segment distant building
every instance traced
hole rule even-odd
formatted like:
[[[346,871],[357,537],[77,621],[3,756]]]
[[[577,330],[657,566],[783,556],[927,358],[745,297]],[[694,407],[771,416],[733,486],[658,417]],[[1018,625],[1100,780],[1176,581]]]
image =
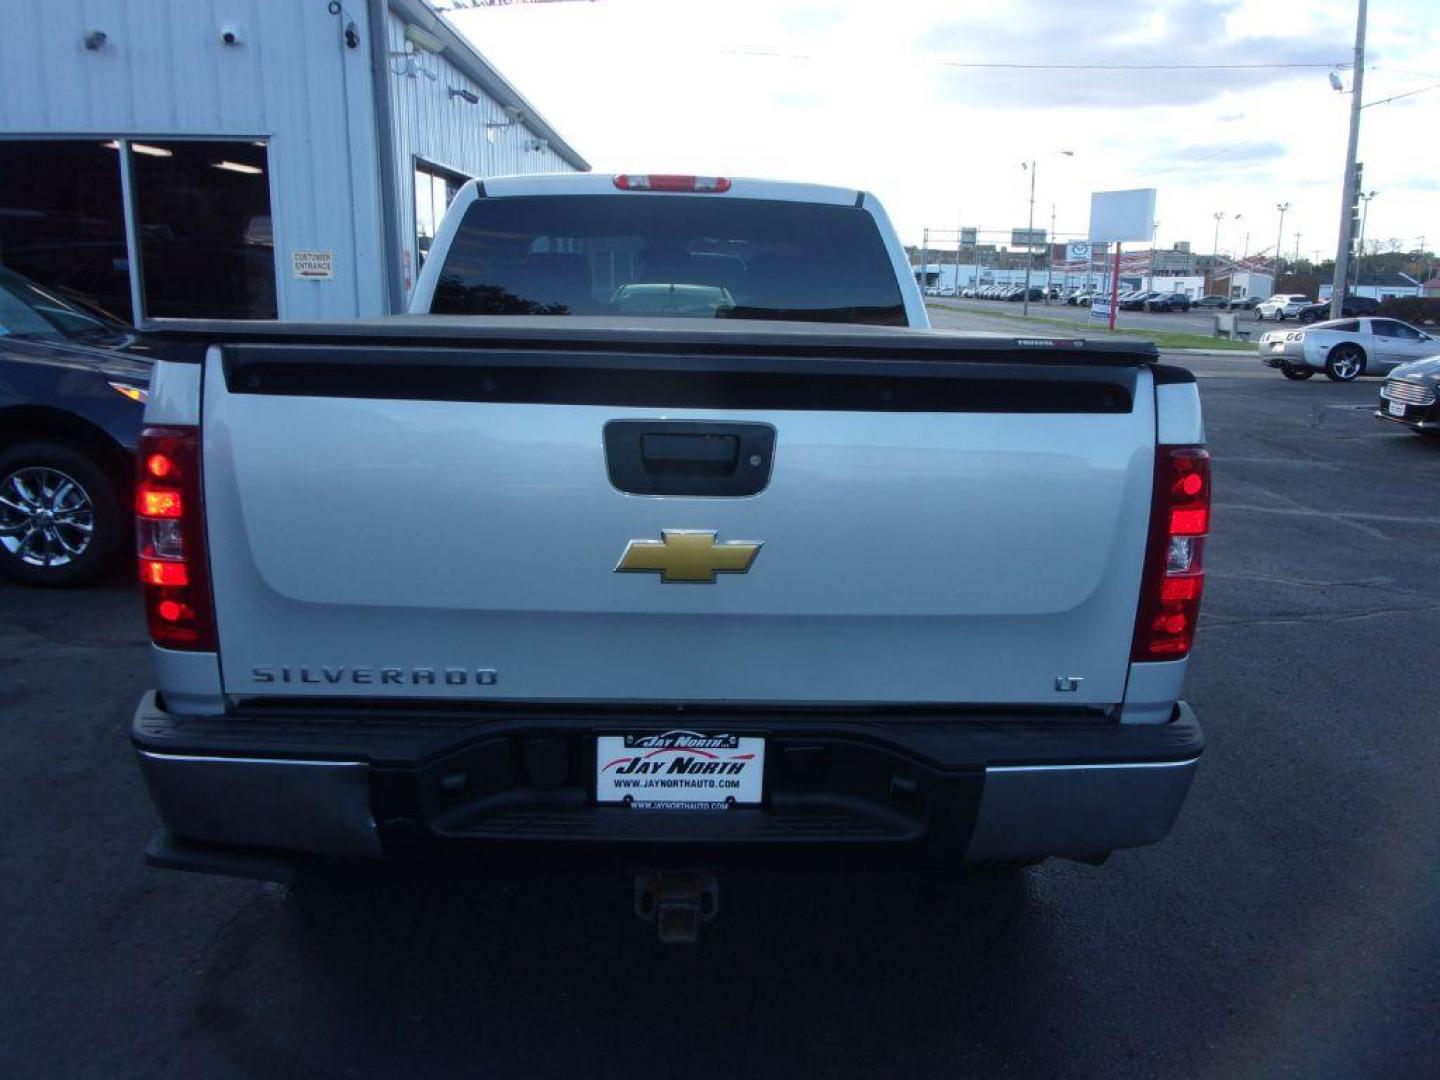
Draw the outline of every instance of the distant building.
[[[1156,274],[1181,275],[1194,275],[1198,269],[1198,259],[1189,249],[1189,244],[1176,244],[1174,249],[1169,251],[1157,250],[1154,254],[1154,266]]]
[[[1403,273],[1390,273],[1370,274],[1361,272],[1357,284],[1350,289],[1352,295],[1383,299],[1391,297],[1420,296],[1425,288],[1419,281]],[[1321,299],[1328,299],[1333,292],[1333,284],[1322,284],[1319,291]]]

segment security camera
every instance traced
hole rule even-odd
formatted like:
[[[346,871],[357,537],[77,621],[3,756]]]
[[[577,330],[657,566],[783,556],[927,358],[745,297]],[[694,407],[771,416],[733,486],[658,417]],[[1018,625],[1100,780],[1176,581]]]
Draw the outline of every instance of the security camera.
[[[108,36],[105,31],[97,30],[91,30],[86,32],[83,40],[85,48],[90,51],[98,51],[104,48],[108,40]]]
[[[518,122],[524,119],[526,114],[522,108],[515,106],[503,106],[503,112],[511,122]]]
[[[222,26],[220,33],[220,39],[222,43],[227,46],[234,46],[240,43],[241,37],[239,28],[234,26]]]

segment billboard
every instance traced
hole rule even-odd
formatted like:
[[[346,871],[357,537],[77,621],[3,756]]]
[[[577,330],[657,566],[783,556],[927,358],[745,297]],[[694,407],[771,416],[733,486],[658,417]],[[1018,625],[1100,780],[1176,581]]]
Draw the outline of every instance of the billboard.
[[[977,227],[961,227],[959,244],[966,246],[974,246],[977,242]]]
[[[1153,235],[1156,200],[1156,188],[1092,193],[1089,235],[1092,242],[1150,241]]]
[[[1018,228],[1012,228],[1011,247],[1024,247],[1043,246],[1046,241],[1046,230],[1042,229]]]
[[[1067,263],[1088,263],[1092,257],[1093,245],[1087,240],[1085,241],[1071,241],[1066,244],[1066,250],[1065,259]]]

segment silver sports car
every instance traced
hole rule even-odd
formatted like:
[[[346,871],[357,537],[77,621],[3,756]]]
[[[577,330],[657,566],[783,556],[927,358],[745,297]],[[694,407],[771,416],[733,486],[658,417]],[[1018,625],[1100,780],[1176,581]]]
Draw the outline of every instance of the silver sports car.
[[[1362,375],[1385,376],[1398,365],[1440,353],[1440,340],[1399,320],[1376,317],[1361,317],[1316,323],[1303,329],[1270,331],[1260,336],[1257,351],[1263,363],[1278,370],[1289,379],[1305,380],[1322,370],[1332,381],[1349,382]]]

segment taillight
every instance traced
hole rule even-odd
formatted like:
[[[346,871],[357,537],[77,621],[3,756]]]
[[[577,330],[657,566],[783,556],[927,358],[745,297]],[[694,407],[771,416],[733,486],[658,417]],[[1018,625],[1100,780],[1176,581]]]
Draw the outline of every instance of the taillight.
[[[709,177],[667,174],[620,174],[613,177],[614,186],[620,190],[710,193],[721,193],[730,190],[731,180],[725,177]]]
[[[193,427],[150,427],[143,430],[139,441],[136,495],[137,549],[151,639],[158,645],[177,650],[211,651],[217,648],[205,544],[198,430]]]
[[[1192,646],[1204,582],[1203,549],[1209,526],[1211,498],[1209,454],[1201,447],[1161,445],[1157,449],[1151,520],[1132,654],[1133,661],[1159,661],[1183,658]]]

